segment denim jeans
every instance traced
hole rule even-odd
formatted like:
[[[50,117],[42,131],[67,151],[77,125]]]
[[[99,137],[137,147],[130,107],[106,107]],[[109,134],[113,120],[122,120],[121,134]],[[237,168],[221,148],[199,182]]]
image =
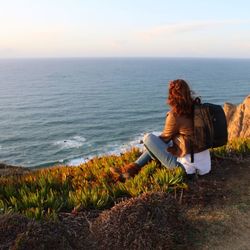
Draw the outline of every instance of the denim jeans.
[[[177,166],[183,167],[182,164],[177,161],[177,158],[166,150],[171,144],[171,142],[164,142],[162,139],[155,135],[150,133],[145,136],[143,140],[143,143],[146,149],[145,150],[141,156],[137,159],[135,163],[142,167],[146,164],[152,159],[156,159],[157,160],[163,165],[166,167],[170,168],[179,167]]]

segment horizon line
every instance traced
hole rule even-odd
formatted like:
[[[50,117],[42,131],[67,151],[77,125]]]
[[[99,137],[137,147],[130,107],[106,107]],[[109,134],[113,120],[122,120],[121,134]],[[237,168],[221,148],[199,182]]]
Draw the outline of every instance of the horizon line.
[[[207,56],[202,57],[194,56],[195,57],[187,56],[162,56],[53,56],[43,56],[45,57],[39,56],[35,56],[33,57],[0,57],[0,60],[17,59],[234,59],[249,60],[250,58],[250,57],[205,57]]]

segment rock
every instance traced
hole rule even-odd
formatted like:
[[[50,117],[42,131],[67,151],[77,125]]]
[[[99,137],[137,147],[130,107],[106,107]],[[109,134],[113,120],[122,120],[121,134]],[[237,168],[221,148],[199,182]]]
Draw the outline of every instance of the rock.
[[[223,108],[227,119],[228,127],[228,139],[231,140],[235,138],[250,138],[250,127],[249,129],[250,123],[250,95],[248,95],[242,103],[238,105],[236,105],[229,103],[225,103]]]

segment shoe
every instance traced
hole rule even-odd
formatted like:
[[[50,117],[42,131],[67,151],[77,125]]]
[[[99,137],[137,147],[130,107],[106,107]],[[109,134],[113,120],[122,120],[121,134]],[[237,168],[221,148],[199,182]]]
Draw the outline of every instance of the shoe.
[[[123,182],[127,179],[134,177],[140,170],[141,168],[138,164],[134,163],[130,163],[120,168],[110,167],[110,171],[113,175],[114,179],[119,181]]]

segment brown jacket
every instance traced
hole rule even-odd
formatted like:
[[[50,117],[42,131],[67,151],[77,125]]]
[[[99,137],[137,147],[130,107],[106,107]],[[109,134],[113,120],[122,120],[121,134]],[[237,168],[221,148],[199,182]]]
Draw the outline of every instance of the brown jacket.
[[[173,140],[173,146],[168,148],[167,150],[177,157],[181,157],[191,152],[190,143],[192,137],[193,131],[193,125],[192,118],[189,118],[185,116],[179,116],[171,111],[167,113],[165,125],[164,129],[160,137],[161,138],[165,141]],[[194,151],[198,151],[196,150],[194,149]]]

